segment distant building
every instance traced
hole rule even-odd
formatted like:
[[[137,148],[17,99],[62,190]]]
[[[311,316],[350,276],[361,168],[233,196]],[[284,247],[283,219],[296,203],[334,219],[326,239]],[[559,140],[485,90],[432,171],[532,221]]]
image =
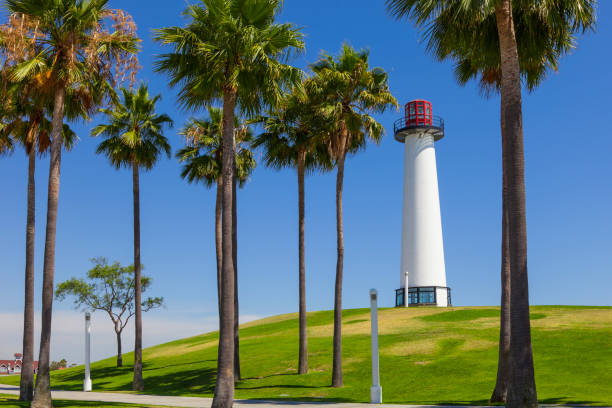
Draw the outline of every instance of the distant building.
[[[23,365],[22,358],[23,358],[21,353],[14,353],[14,360],[0,360],[0,375],[5,375],[20,374]],[[33,363],[34,367],[34,373],[36,374],[38,370],[38,360]]]

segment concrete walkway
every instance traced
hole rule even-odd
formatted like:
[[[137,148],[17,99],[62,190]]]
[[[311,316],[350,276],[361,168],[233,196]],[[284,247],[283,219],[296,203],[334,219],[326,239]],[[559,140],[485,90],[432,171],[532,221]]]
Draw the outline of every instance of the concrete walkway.
[[[135,404],[142,407],[158,405],[159,406],[178,407],[210,408],[212,404],[212,398],[195,397],[161,396],[121,393],[99,392],[64,391],[52,391],[52,398],[60,400],[94,401],[124,403]],[[372,404],[354,403],[303,402],[287,401],[238,400],[235,399],[234,408],[295,408],[299,406],[315,408],[373,408]],[[0,384],[0,394],[6,394],[19,395],[19,386],[5,385]],[[425,408],[429,406],[409,405],[382,404],[377,406],[377,408]],[[437,408],[451,408],[449,407],[437,406]],[[476,408],[486,408],[484,407],[473,407]]]
[[[212,398],[144,395],[136,394],[100,392],[62,391],[52,391],[52,399],[63,400],[92,401],[134,404],[141,407],[160,406],[193,408],[211,408]],[[314,408],[371,408],[375,405],[362,403],[339,403],[317,402],[274,401],[252,400],[235,400],[234,408],[294,408],[298,406]],[[374,407],[379,408],[430,408],[433,406],[420,405],[382,404]],[[19,395],[19,387],[10,385],[0,385],[0,394]],[[458,408],[451,406],[434,406],[438,408]],[[471,408],[490,408],[487,406],[471,406]],[[560,407],[557,405],[542,405],[542,407]]]

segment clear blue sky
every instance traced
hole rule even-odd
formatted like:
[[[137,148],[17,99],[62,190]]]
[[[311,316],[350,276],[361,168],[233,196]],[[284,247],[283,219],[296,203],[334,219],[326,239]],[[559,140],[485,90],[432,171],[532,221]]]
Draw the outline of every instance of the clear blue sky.
[[[610,305],[612,281],[612,191],[610,181],[612,167],[610,50],[612,3],[601,0],[598,30],[579,39],[578,49],[561,61],[559,73],[554,73],[532,94],[524,94],[524,113],[530,294],[532,304],[577,304]],[[462,88],[456,84],[451,63],[438,63],[426,53],[412,24],[394,21],[387,15],[382,1],[287,1],[281,18],[304,28],[307,52],[293,63],[303,68],[316,60],[321,50],[336,54],[344,40],[358,48],[369,48],[371,65],[383,67],[389,73],[392,92],[402,105],[413,98],[430,99],[436,113],[446,120],[446,137],[436,145],[448,285],[452,288],[455,305],[498,305],[500,290],[500,139],[498,98],[483,99],[474,83]],[[166,297],[167,309],[156,314],[183,321],[195,333],[205,330],[204,320],[213,321],[217,312],[214,241],[214,192],[200,185],[189,185],[179,177],[180,167],[175,159],[163,159],[153,170],[141,176],[142,259],[146,273],[154,278],[152,293]],[[399,277],[403,160],[402,146],[392,138],[392,123],[401,113],[391,112],[377,117],[388,131],[383,141],[347,161],[344,197],[345,262],[344,308],[366,307],[368,288],[378,288],[382,306],[392,306]],[[132,203],[130,171],[114,171],[105,158],[94,153],[98,140],[89,137],[90,128],[101,120],[98,116],[90,123],[73,125],[81,141],[63,157],[56,255],[56,282],[87,272],[90,257],[103,256],[126,264],[132,262]],[[297,187],[295,170],[276,172],[260,166],[238,196],[240,313],[253,317],[297,311]],[[18,150],[11,158],[0,157],[1,190],[0,237],[1,315],[17,324],[22,309],[26,204],[26,156]],[[307,301],[309,310],[332,309],[336,254],[334,174],[309,176],[306,185],[306,233]],[[135,18],[143,44],[140,78],[149,82],[152,92],[164,95],[158,110],[170,114],[177,126],[166,133],[175,151],[184,144],[177,133],[191,113],[178,110],[166,77],[153,73],[151,64],[161,48],[151,40],[153,28],[183,24],[181,13],[187,2],[158,0],[122,2],[111,0],[112,7],[124,7]],[[40,304],[48,160],[38,161],[37,175],[36,300]],[[55,304],[55,311],[68,313],[71,304]],[[15,334],[14,344],[19,344],[20,332]],[[0,346],[3,355],[13,352]]]

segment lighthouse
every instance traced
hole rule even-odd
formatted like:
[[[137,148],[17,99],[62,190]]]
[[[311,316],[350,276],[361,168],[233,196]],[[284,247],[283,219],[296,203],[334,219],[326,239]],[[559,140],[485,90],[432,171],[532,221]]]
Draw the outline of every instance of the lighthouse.
[[[445,307],[451,305],[451,292],[446,283],[446,278],[435,150],[435,143],[444,136],[444,123],[442,118],[433,115],[431,102],[423,100],[415,100],[405,104],[405,116],[394,123],[394,135],[396,140],[404,144],[404,179],[400,282],[400,288],[396,290],[396,306],[420,306],[427,305]]]

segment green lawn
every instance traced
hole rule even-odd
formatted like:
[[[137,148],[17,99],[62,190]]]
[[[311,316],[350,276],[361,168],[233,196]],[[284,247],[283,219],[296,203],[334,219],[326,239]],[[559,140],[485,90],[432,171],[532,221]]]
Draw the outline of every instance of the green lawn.
[[[499,309],[490,307],[445,308],[405,308],[383,309],[379,311],[381,379],[384,403],[448,404],[485,404],[492,391],[496,375]],[[296,314],[276,316],[241,326],[241,356],[243,380],[236,385],[236,398],[322,400],[369,402],[370,358],[369,313],[368,309],[356,309],[343,312],[343,340],[344,388],[331,388],[332,311],[308,313],[310,374],[302,376],[296,375],[298,322]],[[532,308],[533,343],[538,395],[541,403],[612,405],[612,307],[537,306]],[[214,332],[153,347],[144,351],[146,393],[165,395],[212,396],[215,380],[218,333]],[[125,368],[114,368],[115,359],[111,358],[92,364],[92,377],[95,390],[130,392],[132,354],[124,356]],[[83,367],[52,372],[52,386],[58,389],[81,389]],[[18,384],[18,377],[4,377],[1,382]]]
[[[129,404],[113,403],[90,401],[81,401],[59,400],[53,400],[53,404],[55,408],[71,408],[94,407],[103,407],[126,408],[163,408],[159,406],[146,406]],[[0,394],[0,407],[19,408],[29,407],[31,403],[25,402],[21,402],[17,400],[17,396],[5,394]]]

